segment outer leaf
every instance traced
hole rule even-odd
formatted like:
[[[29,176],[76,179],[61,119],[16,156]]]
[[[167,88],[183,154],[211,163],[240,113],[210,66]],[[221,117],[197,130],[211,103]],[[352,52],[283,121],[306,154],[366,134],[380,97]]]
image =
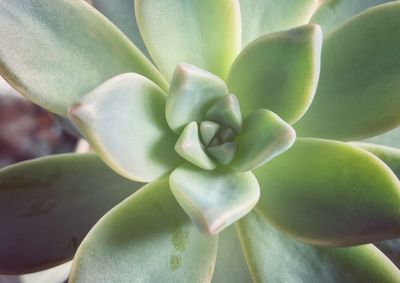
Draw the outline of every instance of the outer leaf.
[[[126,72],[135,72],[145,75],[165,89],[167,85],[159,73],[139,51],[121,32],[94,9],[83,1],[65,0],[56,1],[52,0],[16,1],[0,0],[0,66],[0,74],[21,93],[34,102],[49,110],[61,115],[66,115],[68,107],[76,100],[104,81],[118,74]]]
[[[219,241],[217,257],[215,268],[211,283],[231,283],[235,282],[246,283],[251,283],[253,282],[248,268],[241,248],[238,236],[236,232],[235,226],[232,225],[219,234]]]
[[[267,33],[288,29],[308,23],[319,2],[318,0],[282,0],[278,1],[270,0],[240,0],[240,5],[242,21],[242,30],[243,46],[247,45],[251,41]]]
[[[273,158],[291,147],[295,141],[296,137],[296,134],[292,127],[286,123],[274,113],[265,109],[261,109],[251,113],[245,118],[242,131],[237,138],[238,150],[232,163],[231,166],[237,170],[244,171],[249,171],[261,166]]]
[[[400,236],[400,182],[392,172],[383,162],[373,155],[363,150],[345,143],[333,141],[314,139],[299,139],[289,150],[272,160],[255,172],[262,189],[262,193],[257,208],[271,223],[281,231],[306,242],[321,245],[353,245]]]
[[[312,17],[310,22],[320,24],[325,34],[332,32],[342,24],[349,20],[355,15],[371,7],[381,4],[389,2],[394,2],[389,0],[343,0],[322,0],[323,4],[321,5]]]
[[[108,0],[91,0],[92,5],[110,20],[138,47],[142,53],[148,55],[147,50],[144,44],[143,40],[141,36],[136,22],[134,4],[135,0],[116,0],[112,1],[112,3]]]
[[[267,35],[258,39],[242,51],[231,68],[228,79],[228,85],[232,93],[236,95],[240,102],[243,116],[258,108],[266,108],[276,113],[286,121],[292,124],[300,118],[308,108],[314,96],[318,81],[320,65],[320,56],[322,36],[320,29],[317,25],[307,25],[294,29]]]
[[[209,234],[216,234],[245,215],[254,207],[258,200],[260,192],[258,182],[251,172],[240,173],[228,168],[218,168],[213,171],[205,171],[191,165],[187,164],[176,168],[170,175],[170,187],[176,199],[198,228],[202,231]]]
[[[348,248],[334,248],[310,246],[287,238],[271,227],[262,217],[255,213],[251,213],[239,222],[240,237],[253,278],[255,282],[286,282],[307,283],[312,282],[335,283],[363,283],[367,282],[392,283],[399,283],[400,272],[381,252],[372,245],[367,245]]]
[[[170,80],[176,65],[183,62],[192,64],[203,69],[211,72],[223,78],[226,76],[228,69],[234,58],[240,50],[241,42],[241,26],[239,1],[233,0],[162,0],[136,0],[135,4],[137,20],[141,34],[152,58],[164,75]]]
[[[398,1],[373,8],[357,16],[330,35],[324,42],[322,56],[322,64],[320,80],[315,98],[310,108],[296,126],[296,130],[299,136],[308,136],[350,140],[357,140],[379,134],[398,126],[400,122],[400,115],[398,110],[400,106],[400,52],[400,33],[387,31],[397,31],[400,23],[400,2]]]
[[[169,189],[167,180],[162,180],[148,185],[116,207],[103,217],[89,233],[78,250],[73,265],[69,282],[94,282],[98,283],[107,282],[210,282],[215,262],[217,247],[217,237],[207,236],[197,231],[175,200]]]
[[[127,73],[115,77],[105,82],[76,103],[70,110],[70,116],[73,122],[110,167],[120,174],[130,179],[145,182],[157,179],[183,162],[175,152],[174,147],[177,137],[169,130],[165,118],[159,114],[164,112],[166,100],[164,92],[153,83],[141,75],[131,73]]]
[[[222,96],[228,95],[228,90],[223,80],[213,74],[188,64],[179,64],[176,68],[172,79],[165,111],[167,122],[171,129],[178,133],[189,123],[195,121],[199,123],[203,121],[209,108]]]
[[[141,187],[141,184],[124,179],[105,166],[95,154],[66,154],[42,158],[17,164],[0,170],[0,274],[18,274],[32,272],[48,268],[71,259],[82,239],[99,218],[115,205]]]

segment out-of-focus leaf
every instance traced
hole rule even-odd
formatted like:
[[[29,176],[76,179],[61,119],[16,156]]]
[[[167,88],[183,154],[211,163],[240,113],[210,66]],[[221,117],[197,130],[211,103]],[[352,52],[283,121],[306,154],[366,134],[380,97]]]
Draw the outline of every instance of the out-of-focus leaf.
[[[385,283],[398,283],[400,278],[400,272],[393,263],[372,245],[365,245],[356,247],[344,248],[316,247],[298,242],[285,237],[268,224],[259,214],[252,212],[238,223],[240,237],[244,250],[245,255],[255,282],[285,282],[308,283],[312,282],[335,283],[364,283],[368,282]]]
[[[322,38],[321,29],[316,25],[307,25],[295,29],[275,33],[264,36],[256,40],[241,52],[233,64],[228,77],[228,85],[231,92],[236,95],[239,100],[243,117],[258,108],[265,108],[274,112],[291,124],[297,121],[309,107],[313,99],[317,86],[320,68],[320,57]]]
[[[71,119],[105,162],[118,173],[130,179],[145,182],[156,180],[184,161],[174,152],[174,145],[178,137],[169,129],[163,113],[165,108],[166,98],[165,93],[147,78],[135,73],[126,73],[115,77],[102,84],[74,104],[69,111]]]
[[[212,171],[206,171],[188,164],[179,167],[172,172],[170,176],[170,186],[173,193],[179,203],[192,220],[197,227],[202,231],[209,234],[216,234],[248,213],[256,204],[260,194],[258,182],[251,172],[237,172],[231,169],[222,167],[216,169]]]
[[[246,283],[253,283],[247,264],[244,257],[237,233],[235,228],[236,227],[232,225],[219,234],[219,240],[216,264],[211,283],[231,283],[235,282]]]
[[[310,22],[319,24],[323,30],[324,34],[328,34],[333,31],[337,28],[342,24],[349,20],[354,16],[362,11],[374,6],[385,3],[394,1],[396,0],[321,0],[322,4],[320,6],[311,18]]]
[[[239,1],[223,0],[151,0],[135,0],[136,17],[142,37],[152,58],[163,74],[170,80],[176,65],[182,63],[188,63],[213,73],[223,78],[227,75],[227,71],[234,58],[240,50],[241,42],[241,25]]]
[[[44,108],[61,115],[66,115],[68,107],[76,100],[107,79],[124,72],[136,72],[148,77],[164,89],[168,88],[167,84],[156,68],[147,59],[121,32],[92,7],[83,1],[65,0],[51,0],[17,1],[0,0],[0,74],[23,95]]]
[[[393,172],[378,158],[372,154],[355,146],[340,142],[316,139],[297,139],[296,143],[288,150],[255,171],[261,190],[260,200],[256,208],[261,213],[279,230],[305,242],[321,245],[353,245],[398,237],[400,233],[400,183]]]
[[[306,24],[309,20],[317,7],[319,0],[252,0],[240,0],[240,5],[242,21],[242,41],[243,47],[253,40],[265,34],[287,29]]]
[[[138,47],[142,53],[148,56],[147,50],[145,46],[137,25],[135,15],[135,11],[134,4],[135,0],[115,0],[111,1],[107,0],[91,0],[92,5],[110,20]]]
[[[18,274],[32,272],[45,269],[71,259],[84,236],[97,221],[110,209],[142,186],[142,184],[126,180],[111,170],[94,154],[67,154],[42,158],[10,166],[0,170],[0,274]]]
[[[374,243],[374,245],[382,251],[399,269],[400,267],[400,239],[394,239],[390,240],[387,240]]]
[[[400,148],[400,127],[395,129],[394,129],[381,135],[376,136],[365,140],[363,140],[363,142],[372,143],[381,145],[394,147],[399,148]]]
[[[70,277],[70,282],[100,283],[119,282],[210,282],[214,267],[217,250],[217,236],[205,236],[197,230],[177,203],[168,186],[168,180],[162,180],[147,185],[112,210],[101,219],[89,233],[80,246],[75,257]]]
[[[398,31],[400,23],[400,0],[372,8],[357,16],[328,36],[324,41],[321,62],[321,73],[316,95],[311,106],[304,116],[295,126],[298,136],[317,137],[347,140],[358,140],[380,134],[396,127],[400,124],[400,66],[400,35]]]

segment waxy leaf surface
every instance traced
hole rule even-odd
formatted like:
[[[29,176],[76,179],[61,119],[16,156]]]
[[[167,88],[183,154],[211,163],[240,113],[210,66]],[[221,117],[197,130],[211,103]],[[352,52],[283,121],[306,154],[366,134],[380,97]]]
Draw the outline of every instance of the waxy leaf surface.
[[[152,58],[163,74],[170,80],[176,65],[182,63],[188,63],[213,73],[223,78],[226,76],[228,69],[234,58],[240,50],[241,42],[241,26],[239,2],[230,0],[162,0],[135,0],[137,22],[144,41]]]
[[[400,182],[389,168],[375,156],[366,151],[345,143],[334,141],[315,139],[297,139],[296,143],[288,150],[266,164],[255,172],[261,188],[261,195],[260,200],[256,208],[279,230],[302,241],[313,244],[342,246],[359,244],[397,237],[400,235],[399,211],[400,199]]]
[[[18,274],[32,272],[45,269],[54,266],[71,259],[83,238],[91,228],[107,211],[140,188],[142,184],[130,181],[121,177],[109,168],[94,154],[66,154],[42,158],[24,162],[0,170],[0,274]]]
[[[399,283],[400,271],[376,248],[372,245],[366,245],[348,248],[337,248],[312,246],[287,238],[278,232],[257,213],[252,212],[237,224],[240,237],[246,258],[252,274],[254,282],[285,282],[308,283],[313,282],[336,283],[363,283],[368,282],[391,283]]]
[[[89,233],[79,248],[75,257],[70,277],[70,282],[100,283],[119,282],[210,282],[216,258],[218,237],[204,235],[198,231],[176,201],[169,188],[167,179],[147,185],[112,210],[101,219]]]
[[[240,103],[241,110],[244,116],[259,108],[265,108],[274,112],[291,124],[298,120],[308,108],[313,99],[318,82],[320,66],[320,56],[322,37],[320,29],[317,25],[307,25],[298,28],[266,35],[258,39],[244,49],[235,60],[229,73],[228,84],[230,92],[236,95]]]
[[[134,73],[126,73],[112,78],[99,86],[72,106],[69,114],[73,122],[106,163],[118,173],[132,180],[147,182],[158,179],[183,161],[174,150],[175,143],[178,137],[169,129],[163,113],[165,108],[166,98],[165,93],[147,78]]]
[[[0,0],[0,74],[23,95],[44,108],[61,115],[66,115],[68,107],[75,101],[109,78],[124,72],[137,72],[151,79],[164,89],[167,89],[167,83],[156,69],[147,59],[121,32],[104,17],[84,1],[64,0],[55,1],[51,0],[19,1]]]
[[[398,31],[400,23],[400,2],[396,1],[370,9],[354,18],[329,35],[324,41],[321,62],[321,73],[316,96],[311,106],[304,116],[295,126],[298,136],[316,137],[347,140],[357,140],[377,135],[397,127],[400,123],[400,65],[400,35]]]
[[[288,29],[305,24],[309,21],[318,4],[318,0],[248,0],[240,0],[240,5],[242,21],[242,30],[243,46],[244,46],[264,34]]]
[[[179,167],[172,172],[170,176],[170,187],[176,199],[198,228],[202,231],[209,234],[216,234],[245,215],[254,207],[258,200],[260,192],[257,180],[251,172],[237,172],[231,169],[221,167],[211,171],[202,170],[189,164],[186,164]]]

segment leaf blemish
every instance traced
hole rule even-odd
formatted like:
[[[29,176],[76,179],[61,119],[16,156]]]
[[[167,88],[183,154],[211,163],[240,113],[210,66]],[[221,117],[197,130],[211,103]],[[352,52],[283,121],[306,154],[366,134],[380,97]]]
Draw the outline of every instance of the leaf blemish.
[[[180,267],[181,267],[182,263],[182,259],[180,255],[172,255],[170,258],[170,267],[171,271],[175,271],[176,270]]]
[[[172,242],[174,247],[176,251],[184,251],[186,247],[188,241],[189,235],[188,231],[184,231],[182,228],[182,226],[178,226],[174,228],[172,232]]]

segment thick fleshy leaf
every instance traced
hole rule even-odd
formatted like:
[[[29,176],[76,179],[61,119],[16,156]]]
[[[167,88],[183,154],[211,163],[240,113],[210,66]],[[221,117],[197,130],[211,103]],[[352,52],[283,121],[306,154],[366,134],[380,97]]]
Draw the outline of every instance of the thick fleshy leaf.
[[[322,35],[318,25],[307,25],[295,29],[269,34],[258,39],[243,50],[233,64],[228,77],[228,85],[231,92],[236,95],[239,100],[243,116],[258,108],[266,108],[276,113],[286,121],[292,124],[300,118],[308,108],[313,99],[318,81],[320,66],[320,58]]]
[[[231,283],[235,282],[246,283],[253,283],[250,273],[241,248],[238,236],[235,229],[235,225],[232,225],[219,234],[219,240],[217,258],[214,272],[211,283]]]
[[[25,162],[4,168],[0,172],[0,274],[18,274],[32,272],[48,268],[54,266],[71,259],[83,238],[90,229],[107,211],[141,187],[141,184],[124,179],[111,170],[94,154],[66,154],[42,158]]]
[[[399,269],[400,267],[400,239],[394,239],[390,240],[387,240],[374,243],[374,245],[386,255]]]
[[[210,146],[207,148],[207,152],[219,162],[224,165],[228,164],[232,161],[235,156],[235,155],[237,148],[237,143],[233,141],[232,142],[228,142],[218,145]]]
[[[305,136],[349,140],[356,140],[377,135],[396,127],[400,124],[400,69],[400,33],[390,31],[397,31],[400,24],[400,2],[396,1],[373,8],[357,16],[331,34],[324,42],[322,54],[322,60],[320,80],[315,98],[310,108],[304,116],[296,125],[296,130],[299,136]]]
[[[170,80],[176,65],[183,62],[191,64],[213,73],[223,78],[226,76],[228,69],[234,58],[240,50],[241,44],[241,29],[240,6],[238,1],[216,0],[162,0],[135,0],[137,22],[144,41],[152,58],[164,75]]]
[[[283,30],[306,24],[309,20],[317,7],[319,0],[281,0],[277,1],[271,0],[240,0],[240,5],[242,21],[242,30],[243,46],[247,45],[251,41],[267,33],[269,33]]]
[[[381,135],[379,135],[362,141],[365,142],[377,144],[399,148],[400,148],[400,128],[397,128],[392,130]]]
[[[80,246],[75,257],[70,277],[70,282],[93,282],[98,283],[125,282],[210,282],[214,267],[217,250],[217,237],[204,235],[197,230],[175,200],[168,186],[168,180],[162,180],[148,185],[113,209],[100,220],[89,233]]]
[[[0,66],[0,74],[22,94],[34,102],[47,109],[61,115],[66,115],[68,107],[75,101],[104,81],[118,74],[126,72],[136,72],[144,75],[151,79],[164,89],[167,89],[167,84],[158,71],[147,59],[120,31],[93,8],[83,1],[63,0],[12,1],[0,0]]]
[[[246,117],[243,124],[243,130],[238,136],[236,140],[238,147],[235,157],[231,164],[231,166],[237,170],[244,171],[250,171],[262,165],[291,147],[295,141],[296,138],[296,134],[292,127],[289,125],[273,112],[264,109],[260,109],[253,112]]]
[[[372,245],[366,245],[348,248],[336,248],[311,246],[287,238],[272,227],[259,215],[253,212],[241,220],[238,225],[240,237],[246,258],[249,264],[252,275],[255,282],[285,282],[308,283],[313,282],[336,283],[363,283],[368,282],[391,283],[398,283],[400,278],[400,271],[376,248]]]
[[[242,125],[242,118],[239,103],[235,95],[230,94],[220,98],[208,111],[206,115],[207,120],[213,121],[218,123],[223,127],[228,127],[232,129],[237,133],[241,132]]]
[[[222,96],[228,95],[228,89],[223,80],[213,74],[188,64],[179,64],[175,70],[171,83],[165,112],[167,121],[171,129],[178,133],[189,123],[195,121],[199,122],[203,121],[209,108]]]
[[[73,122],[107,164],[121,175],[133,180],[147,182],[157,179],[178,165],[182,161],[173,148],[178,137],[169,129],[163,113],[165,107],[166,99],[164,92],[147,78],[135,73],[126,73],[115,77],[105,82],[74,104],[70,109],[70,116]]]
[[[148,55],[147,50],[145,46],[137,25],[135,15],[135,11],[134,4],[135,0],[115,0],[111,2],[108,0],[91,0],[92,5],[110,20],[140,49],[142,53]]]
[[[201,139],[204,145],[206,146],[211,142],[214,137],[218,132],[220,129],[221,128],[219,124],[211,121],[203,121],[200,123],[199,130]]]
[[[371,7],[385,3],[395,1],[393,0],[331,0],[323,0],[323,2],[311,18],[310,22],[319,24],[323,30],[324,34],[328,34],[350,19],[357,14]]]
[[[205,151],[199,136],[199,131],[198,126],[196,122],[192,122],[186,126],[178,140],[175,146],[176,152],[182,157],[193,164],[203,169],[208,170],[213,170],[216,166],[214,162],[208,156]]]
[[[170,187],[176,199],[198,228],[202,231],[209,234],[216,234],[245,215],[254,207],[258,200],[260,192],[258,182],[251,172],[240,173],[228,168],[218,168],[213,171],[205,171],[188,164],[176,168],[170,175]]]
[[[400,182],[389,168],[380,160],[370,153],[355,146],[340,142],[316,139],[297,139],[296,143],[287,151],[266,164],[255,172],[261,188],[261,196],[257,208],[276,228],[304,242],[321,245],[353,245],[397,237],[400,235]]]

